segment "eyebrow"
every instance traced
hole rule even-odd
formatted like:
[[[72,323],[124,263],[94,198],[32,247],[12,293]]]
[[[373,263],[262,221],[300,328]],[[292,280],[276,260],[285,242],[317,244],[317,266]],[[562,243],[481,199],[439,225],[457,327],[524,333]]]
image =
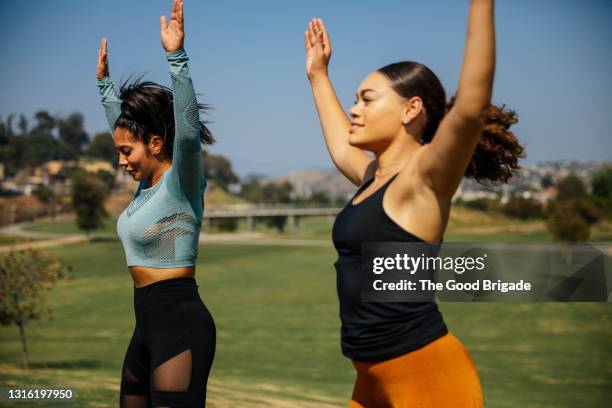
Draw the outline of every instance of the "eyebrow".
[[[363,97],[364,94],[369,91],[374,92],[378,94],[378,92],[376,90],[367,88],[363,90],[358,93],[357,93],[354,95],[358,98],[360,94]]]

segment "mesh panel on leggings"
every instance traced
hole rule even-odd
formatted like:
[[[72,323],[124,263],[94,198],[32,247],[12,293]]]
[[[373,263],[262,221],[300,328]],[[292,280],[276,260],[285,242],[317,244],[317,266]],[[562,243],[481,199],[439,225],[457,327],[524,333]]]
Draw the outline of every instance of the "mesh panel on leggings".
[[[180,392],[188,392],[191,379],[192,363],[192,357],[191,348],[184,351],[164,362],[154,370],[153,377],[153,387],[155,391]]]
[[[132,372],[128,367],[124,367],[121,383],[120,408],[149,408],[149,398],[148,383],[141,382]]]

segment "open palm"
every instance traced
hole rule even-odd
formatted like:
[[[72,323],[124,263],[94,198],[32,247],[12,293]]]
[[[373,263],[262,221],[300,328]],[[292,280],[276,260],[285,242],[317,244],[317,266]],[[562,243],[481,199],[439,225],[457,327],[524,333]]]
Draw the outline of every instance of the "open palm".
[[[328,32],[320,19],[312,19],[308,25],[308,29],[304,34],[304,39],[306,51],[306,69],[308,77],[311,79],[315,76],[322,73],[326,74],[329,61],[332,53],[331,44]]]
[[[107,53],[107,39],[102,37],[100,48],[98,52],[97,76],[97,79],[101,79],[106,76],[109,76],[109,67]]]
[[[161,41],[164,48],[167,52],[173,52],[183,48],[184,36],[183,4],[182,0],[174,0],[173,3],[170,16],[170,22],[168,23],[165,15],[160,16],[161,34]]]

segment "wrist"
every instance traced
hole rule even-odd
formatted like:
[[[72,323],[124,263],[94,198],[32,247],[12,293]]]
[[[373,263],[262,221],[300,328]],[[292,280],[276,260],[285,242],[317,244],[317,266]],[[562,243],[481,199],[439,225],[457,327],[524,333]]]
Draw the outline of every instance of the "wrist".
[[[166,50],[166,56],[169,57],[176,56],[185,53],[185,51],[183,47],[180,47],[180,48],[172,50]]]
[[[316,85],[318,83],[323,82],[329,79],[327,70],[319,72],[308,75],[308,77],[312,85]]]

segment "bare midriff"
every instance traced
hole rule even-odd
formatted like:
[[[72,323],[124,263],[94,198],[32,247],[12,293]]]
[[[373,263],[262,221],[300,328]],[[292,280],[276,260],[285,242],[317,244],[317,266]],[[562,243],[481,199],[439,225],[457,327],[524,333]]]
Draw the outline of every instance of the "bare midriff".
[[[155,268],[140,266],[130,266],[129,270],[132,276],[134,283],[137,288],[151,284],[161,280],[184,277],[195,278],[195,266],[186,267],[166,268]]]

